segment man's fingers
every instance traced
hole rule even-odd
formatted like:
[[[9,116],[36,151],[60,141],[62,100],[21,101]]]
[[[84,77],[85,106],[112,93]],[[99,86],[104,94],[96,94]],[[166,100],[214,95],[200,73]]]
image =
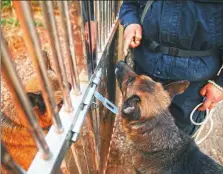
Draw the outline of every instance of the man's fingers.
[[[216,103],[213,103],[212,101],[212,103],[209,107],[208,109],[210,110],[214,108],[216,105]]]
[[[142,36],[142,30],[143,29],[139,28],[137,30],[136,28],[135,35],[135,42],[139,41],[141,40]],[[140,43],[141,42],[139,42],[139,43]]]
[[[130,44],[130,46],[131,48],[135,48],[137,45],[133,40]]]
[[[124,32],[125,43],[124,44],[124,51],[123,49],[125,56],[126,56],[128,52],[128,49],[129,47],[134,48],[140,45],[140,41],[142,37],[142,29],[140,25],[138,24],[131,24],[127,26]]]
[[[207,97],[203,104],[199,109],[200,111],[204,111],[210,107],[212,103],[212,100],[211,99]]]
[[[200,91],[200,95],[203,96],[205,96],[207,91],[207,89],[205,85]]]

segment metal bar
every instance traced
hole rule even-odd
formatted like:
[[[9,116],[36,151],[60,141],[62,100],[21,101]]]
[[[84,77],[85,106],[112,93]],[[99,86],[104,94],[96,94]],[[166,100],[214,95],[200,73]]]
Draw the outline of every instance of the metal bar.
[[[56,134],[51,128],[50,130],[46,137],[46,140],[53,154],[53,158],[47,161],[42,160],[39,155],[39,153],[38,152],[36,156],[28,171],[28,174],[36,174],[43,173],[48,174],[53,173],[58,169],[63,158],[68,148],[70,147],[71,143],[70,141],[72,137],[74,138],[78,136],[78,130],[80,130],[81,126],[81,122],[84,123],[80,120],[84,120],[85,116],[83,115],[83,108],[89,107],[85,104],[82,108],[84,102],[87,103],[92,103],[87,101],[91,100],[89,95],[90,90],[92,90],[92,86],[94,86],[92,82],[94,79],[95,81],[95,75],[94,75],[89,85],[88,86],[83,83],[81,83],[81,92],[86,91],[79,96],[70,95],[73,102],[74,110],[70,113],[66,113],[62,111],[61,109],[59,114],[62,122],[63,127],[64,125],[64,130],[65,131],[60,134]],[[102,62],[106,56],[105,50],[108,50],[113,39],[118,26],[118,20],[116,20],[115,23],[114,27],[112,27],[112,31],[109,34],[109,36],[103,46],[103,52],[99,54],[99,58],[98,61]],[[73,137],[72,133],[73,127],[76,131]],[[97,79],[94,83],[98,84]],[[80,125],[80,127],[74,128],[78,125]],[[78,122],[76,120],[80,119]],[[80,109],[81,111],[82,113],[80,113]],[[80,117],[82,118],[77,118]]]
[[[62,25],[63,34],[65,42],[65,51],[67,54],[66,56],[68,60],[71,76],[72,86],[75,88],[73,89],[79,93],[80,88],[79,83],[77,79],[76,74],[78,77],[77,72],[75,74],[74,68],[75,64],[74,66],[73,62],[70,49],[69,48],[69,35],[67,29],[68,28],[67,23],[65,20],[66,20],[65,12],[64,7],[64,3],[61,1],[57,1],[60,13],[61,27]]]
[[[113,24],[114,20],[114,6],[115,2],[111,1],[111,26]]]
[[[70,141],[72,136],[71,132],[73,125],[74,118],[78,108],[81,102],[83,97],[83,92],[82,94],[77,96],[71,95],[70,96],[73,103],[74,108],[72,112],[68,113],[63,111],[64,110],[60,110],[59,114],[61,119],[62,125],[64,126],[64,130],[62,133],[58,134],[51,128],[48,133],[45,139],[50,148],[53,155],[53,158],[52,158],[47,161],[45,161],[40,158],[40,154],[38,152],[31,164],[27,172],[27,174],[52,174],[56,172],[60,167],[60,165],[67,151],[70,147],[71,143]],[[81,84],[81,90],[82,92],[86,91],[87,87],[87,85],[85,84]]]
[[[107,39],[105,44],[103,45],[102,46],[103,50],[107,50],[109,47],[113,38],[118,27],[118,17],[115,21],[110,33],[109,34],[108,39]],[[98,53],[98,55],[97,63],[98,65],[101,60],[105,55],[105,52],[107,51],[105,51]]]
[[[102,42],[101,42],[103,46],[105,43],[105,38],[106,40],[105,31],[106,33],[105,28],[105,1],[100,1],[101,3],[101,7],[103,7],[99,10],[101,10],[102,22],[102,27],[101,31],[103,32],[101,32],[102,38]]]
[[[114,22],[116,13],[115,12],[115,6],[117,2],[116,1],[112,1],[112,25],[113,23]]]
[[[105,3],[104,13],[105,17],[104,19],[105,21],[105,41],[107,39],[108,35],[108,4],[107,0],[105,0],[104,4]]]
[[[26,172],[19,166],[15,163],[11,156],[8,152],[4,145],[2,143],[1,145],[1,162],[4,167],[7,171],[7,173],[12,174],[25,174]],[[3,171],[5,170],[2,167]]]
[[[100,119],[98,119],[99,115],[98,107],[93,109],[92,110],[92,115],[93,125],[95,137],[96,147],[95,152],[96,150],[96,160],[98,163],[98,169],[100,165],[100,158],[99,154],[101,141],[100,143],[100,136],[99,132],[100,126]],[[101,48],[101,39],[100,30],[101,26],[100,21],[101,23],[100,16],[101,18],[100,11],[100,5],[99,1],[94,1],[94,13],[96,25],[96,29],[97,35],[96,34],[97,43],[96,60],[98,60],[98,53],[100,52]],[[93,102],[97,104],[98,100],[97,102],[95,98],[94,97]]]
[[[109,0],[107,1],[108,3],[108,13],[107,11],[108,15],[108,33],[110,30],[110,25],[111,21],[110,16],[111,18],[110,13],[111,13],[110,8],[111,10],[110,5],[110,1]]]
[[[81,37],[83,48],[84,59],[87,63],[87,51],[85,39],[84,32],[85,34],[85,28],[84,30],[85,27],[83,17],[83,2],[81,1],[79,1],[80,8],[81,14],[81,19],[80,17],[81,23]]]
[[[6,45],[5,41],[1,37],[2,57],[2,65],[4,78],[11,92],[11,94],[14,100],[17,107],[18,108],[20,108],[23,116],[27,116],[25,118],[21,117],[22,120],[23,118],[25,123],[29,123],[31,125],[27,125],[41,154],[42,158],[47,159],[51,158],[50,157],[50,152],[49,148],[44,139],[44,136],[41,128],[37,121],[31,105],[27,96],[23,89],[22,84],[16,72],[12,62],[12,58]]]
[[[74,37],[72,29],[72,26],[69,13],[69,8],[68,3],[67,1],[63,1],[65,9],[66,23],[67,23],[69,39],[69,42],[71,54],[74,70],[75,77],[76,81],[75,83],[76,85],[74,91],[76,95],[80,95],[80,82],[78,73],[77,68],[76,54],[75,49],[74,41]]]
[[[30,167],[28,170],[28,174],[35,174],[44,173],[48,174],[53,173],[59,168],[59,164],[60,164],[65,154],[65,153],[70,146],[71,144],[70,140],[76,141],[81,128],[85,117],[88,110],[91,104],[91,99],[92,99],[97,86],[99,84],[101,75],[102,75],[102,70],[100,69],[92,78],[91,82],[89,83],[88,87],[84,86],[81,87],[82,91],[85,91],[85,95],[75,96],[75,98],[71,94],[71,98],[77,102],[73,104],[80,107],[75,107],[73,112],[69,113],[65,113],[61,110],[60,115],[62,122],[64,126],[64,130],[61,134],[57,134],[57,136],[50,128],[50,130],[46,137],[46,140],[49,146],[52,151],[54,157],[47,161],[41,160],[38,152]],[[69,118],[67,115],[69,114]]]
[[[78,174],[83,174],[82,170],[83,170],[81,167],[81,161],[79,159],[77,151],[78,151],[75,147],[74,145],[76,144],[72,144],[71,147],[72,152],[76,165],[78,172]]]
[[[76,114],[77,116],[75,117],[74,126],[72,130],[73,134],[72,141],[76,141],[79,134],[85,118],[85,116],[90,106],[91,101],[94,95],[94,93],[98,84],[99,84],[102,73],[102,72],[101,68],[96,74],[95,78],[93,80],[90,88],[89,88],[87,92],[86,90],[86,94],[83,98],[81,105],[78,110]]]
[[[92,17],[91,14],[92,9],[91,8],[91,1],[85,1],[86,5],[87,17],[88,33],[89,37],[88,36],[89,40],[89,50],[91,63],[90,61],[89,63],[91,67],[91,74],[93,74],[95,67],[94,68],[94,63],[95,59],[94,61],[93,51],[92,46],[93,48],[92,41],[92,33],[93,35],[91,28],[92,27],[91,24]]]
[[[47,32],[49,36],[49,39],[53,56],[52,56],[55,63],[56,74],[57,74],[59,81],[62,86],[63,92],[63,96],[65,108],[65,110],[69,112],[73,109],[72,106],[71,100],[69,94],[69,86],[65,69],[64,62],[63,64],[61,49],[56,26],[52,4],[52,2],[48,2],[48,5],[46,4],[47,2],[45,1],[40,1],[40,4],[42,9],[45,25],[47,28]]]
[[[34,66],[36,70],[37,75],[39,79],[45,104],[46,104],[47,111],[50,116],[52,116],[52,119],[54,123],[55,129],[58,133],[62,132],[63,130],[62,124],[58,114],[58,108],[55,101],[54,95],[51,84],[47,75],[46,65],[44,64],[43,57],[37,32],[35,27],[30,5],[28,1],[13,1],[15,8],[16,13],[19,20],[19,22],[24,32],[24,39],[27,50],[32,60]]]
[[[97,42],[96,46],[97,50],[96,53],[101,51],[101,36],[100,32],[101,26],[101,20],[100,9],[100,5],[99,1],[94,1],[94,9],[96,10],[94,10],[96,26],[96,44]]]

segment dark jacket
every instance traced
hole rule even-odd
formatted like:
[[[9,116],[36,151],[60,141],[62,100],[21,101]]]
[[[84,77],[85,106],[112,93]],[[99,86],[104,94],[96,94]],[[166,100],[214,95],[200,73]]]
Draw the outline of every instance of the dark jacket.
[[[156,0],[152,5],[146,14],[144,21],[142,24],[143,32],[143,38],[140,46],[133,50],[136,64],[139,67],[147,74],[163,79],[179,80],[184,79],[192,81],[200,81],[215,78],[222,64],[221,56],[223,56],[223,50],[220,51],[223,47],[223,1],[201,0],[180,1],[174,0]],[[175,57],[153,52],[148,49],[148,43],[146,38],[153,40],[164,46],[180,48],[186,50],[207,50],[215,48],[219,48],[219,53],[213,56],[199,57]],[[124,0],[120,10],[120,14],[119,17],[122,25],[125,27],[132,23],[140,24],[140,18],[147,1],[128,0]],[[219,85],[223,86],[223,70],[216,81]]]

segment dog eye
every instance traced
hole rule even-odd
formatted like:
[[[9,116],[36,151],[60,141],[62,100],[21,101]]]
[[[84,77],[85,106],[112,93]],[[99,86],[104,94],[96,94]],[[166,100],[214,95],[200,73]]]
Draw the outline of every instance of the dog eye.
[[[140,102],[140,97],[137,95],[133,95],[132,98],[133,96],[132,101]]]
[[[137,95],[132,95],[131,97],[126,100],[131,104],[135,102],[140,102],[140,97]]]
[[[135,79],[137,77],[134,76],[132,77],[131,77],[127,80],[126,84],[127,82],[127,85],[131,84]]]

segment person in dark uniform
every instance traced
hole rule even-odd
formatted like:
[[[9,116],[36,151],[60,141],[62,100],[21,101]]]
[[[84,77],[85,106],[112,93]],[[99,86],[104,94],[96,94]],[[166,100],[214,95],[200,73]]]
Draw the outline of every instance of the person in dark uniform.
[[[153,2],[144,0],[124,0],[119,13],[120,22],[124,27],[124,34],[125,42],[124,47],[125,55],[128,47],[132,48],[135,64],[135,69],[138,74],[145,74],[150,76],[155,80],[165,84],[175,81],[182,80],[186,80],[190,81],[190,85],[184,93],[175,97],[171,103],[170,110],[175,119],[177,126],[191,136],[197,129],[190,121],[189,116],[194,107],[204,100],[203,104],[195,113],[193,119],[198,122],[203,120],[205,116],[205,110],[213,108],[219,101],[223,100],[223,69],[221,72],[223,53],[223,1],[203,0],[178,1],[162,0],[157,0]]]

